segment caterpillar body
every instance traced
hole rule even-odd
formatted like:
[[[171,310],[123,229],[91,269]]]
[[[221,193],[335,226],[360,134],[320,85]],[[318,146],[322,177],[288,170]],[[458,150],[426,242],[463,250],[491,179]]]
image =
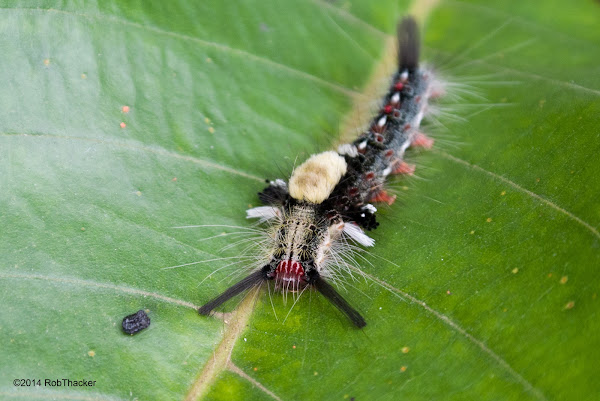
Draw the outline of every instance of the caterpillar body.
[[[418,130],[430,100],[440,95],[441,90],[436,87],[431,71],[419,67],[419,37],[417,23],[408,16],[398,24],[398,70],[393,76],[390,88],[384,98],[380,112],[372,119],[368,129],[353,142],[339,146],[337,151],[328,151],[312,156],[294,170],[288,182],[280,179],[271,182],[258,196],[265,205],[247,210],[247,218],[256,218],[266,226],[265,234],[266,264],[199,308],[199,314],[208,315],[217,307],[234,296],[270,280],[274,281],[277,289],[284,291],[298,291],[312,287],[322,294],[350,319],[355,326],[361,328],[366,325],[365,319],[336,290],[329,282],[337,280],[340,251],[350,249],[348,239],[366,247],[374,246],[374,240],[363,231],[377,228],[375,202],[393,203],[395,199],[384,190],[386,178],[392,174],[412,174],[415,168],[404,161],[405,151],[410,147],[431,147],[434,141]]]

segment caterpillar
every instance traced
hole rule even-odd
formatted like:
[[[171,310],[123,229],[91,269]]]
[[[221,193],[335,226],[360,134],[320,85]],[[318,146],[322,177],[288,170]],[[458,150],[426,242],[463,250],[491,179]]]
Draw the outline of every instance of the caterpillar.
[[[443,93],[429,69],[419,67],[420,44],[418,26],[413,18],[407,17],[400,21],[397,28],[398,44],[398,67],[378,114],[371,120],[368,129],[353,142],[341,145],[336,150],[313,155],[294,169],[288,181],[276,179],[257,195],[264,205],[247,210],[247,218],[257,220],[265,229],[263,248],[266,254],[264,265],[198,309],[200,314],[207,315],[223,303],[241,293],[270,280],[274,281],[276,289],[286,292],[314,288],[350,319],[357,328],[366,327],[365,318],[344,299],[332,284],[339,274],[340,254],[354,247],[349,241],[370,248],[376,242],[364,232],[377,228],[375,202],[393,203],[396,199],[384,190],[387,177],[394,174],[412,174],[415,167],[404,162],[404,154],[409,147],[431,148],[433,140],[418,130],[430,101]]]

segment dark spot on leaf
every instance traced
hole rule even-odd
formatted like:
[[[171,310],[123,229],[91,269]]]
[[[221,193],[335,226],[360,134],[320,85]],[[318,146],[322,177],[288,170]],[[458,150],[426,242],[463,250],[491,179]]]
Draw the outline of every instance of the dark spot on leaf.
[[[139,310],[137,313],[129,315],[124,318],[122,322],[122,326],[124,333],[132,335],[146,328],[150,325],[150,319],[144,310]]]

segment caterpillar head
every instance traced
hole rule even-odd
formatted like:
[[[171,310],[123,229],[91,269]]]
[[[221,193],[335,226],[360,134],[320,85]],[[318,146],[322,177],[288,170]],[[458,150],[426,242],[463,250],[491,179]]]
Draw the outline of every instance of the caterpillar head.
[[[275,281],[277,288],[286,291],[297,291],[312,283],[319,272],[319,258],[323,257],[324,248],[329,240],[329,234],[327,222],[317,218],[315,207],[309,204],[301,204],[290,207],[287,211],[282,213],[282,219],[273,226],[274,247],[271,259],[266,272],[266,277]]]

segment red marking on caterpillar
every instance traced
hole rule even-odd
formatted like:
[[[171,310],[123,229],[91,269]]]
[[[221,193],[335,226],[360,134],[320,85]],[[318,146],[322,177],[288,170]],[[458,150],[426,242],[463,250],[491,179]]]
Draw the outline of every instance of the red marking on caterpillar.
[[[413,164],[409,164],[403,161],[399,162],[392,172],[392,174],[402,174],[413,175],[415,171],[416,166]]]
[[[304,270],[299,262],[294,260],[282,260],[277,266],[274,277],[275,281],[278,286],[290,286],[294,290],[298,290],[299,288],[303,288],[306,284],[304,277],[305,273]]]
[[[419,132],[415,136],[411,143],[411,146],[416,147],[421,147],[426,149],[430,149],[433,147],[434,141],[433,139],[424,134]]]
[[[384,202],[388,204],[388,205],[392,205],[395,201],[397,196],[395,195],[390,196],[385,190],[382,190],[378,192],[370,199],[370,202]]]

